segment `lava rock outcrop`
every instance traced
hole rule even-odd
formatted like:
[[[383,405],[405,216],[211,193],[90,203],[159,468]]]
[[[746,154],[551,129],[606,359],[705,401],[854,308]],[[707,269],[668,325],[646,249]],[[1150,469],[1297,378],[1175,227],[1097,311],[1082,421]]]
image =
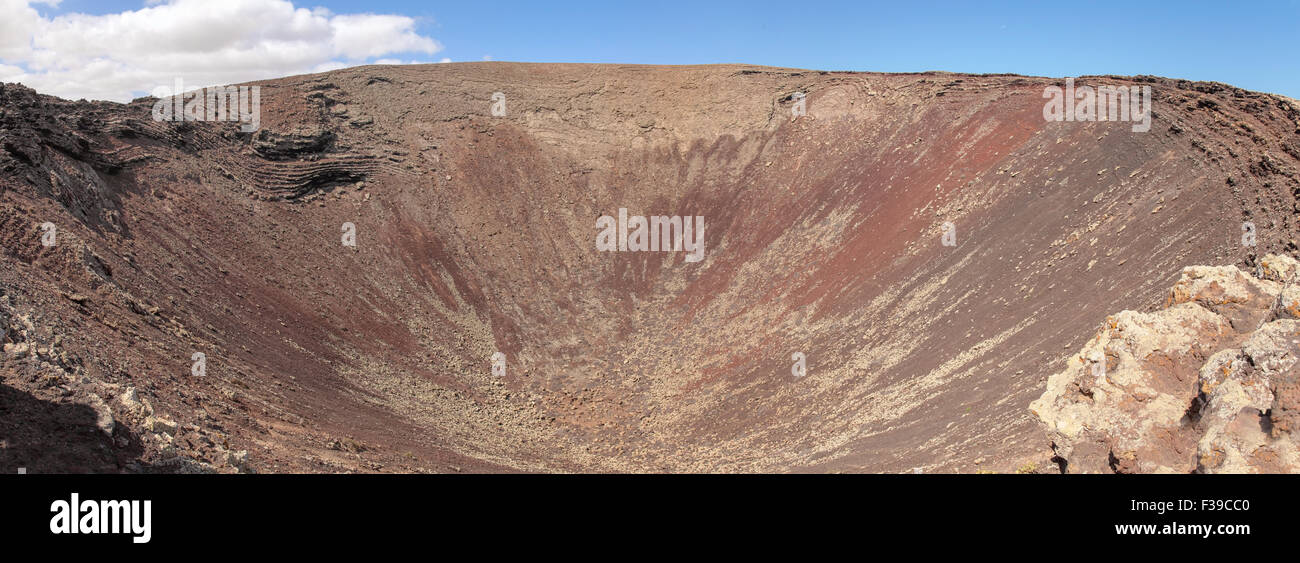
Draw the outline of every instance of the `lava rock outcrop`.
[[[1029,407],[1048,426],[1054,455],[1063,472],[1176,473],[1292,473],[1300,471],[1300,436],[1296,435],[1300,396],[1296,391],[1300,372],[1300,279],[1296,261],[1288,256],[1268,255],[1258,263],[1260,278],[1234,267],[1188,267],[1170,292],[1165,309],[1150,313],[1125,311],[1111,317],[1066,370],[1049,378],[1047,391]]]

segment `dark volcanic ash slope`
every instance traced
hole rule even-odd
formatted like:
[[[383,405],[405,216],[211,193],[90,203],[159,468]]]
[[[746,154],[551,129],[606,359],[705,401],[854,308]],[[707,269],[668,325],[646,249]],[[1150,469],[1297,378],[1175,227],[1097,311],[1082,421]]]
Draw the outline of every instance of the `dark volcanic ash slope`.
[[[1134,133],[1129,122],[1045,122],[1043,88],[1056,80],[1007,76],[831,73],[744,66],[672,67],[477,63],[351,69],[261,83],[262,129],[246,135],[235,124],[154,122],[149,98],[127,105],[61,101],[13,84],[0,86],[1,321],[7,324],[0,399],[0,466],[42,471],[911,471],[1010,470],[1042,457],[1047,441],[1027,408],[1113,310],[1157,308],[1185,265],[1253,265],[1256,253],[1295,251],[1300,135],[1296,102],[1221,85],[1154,78],[1088,77],[1078,84],[1150,85],[1156,110],[1150,132]],[[634,215],[704,216],[705,259],[691,264],[681,252],[596,252],[596,220],[622,208]],[[806,92],[807,116],[792,119],[793,92]],[[1245,220],[1258,226],[1258,246],[1240,244]],[[356,247],[340,244],[343,223],[356,225]],[[491,115],[493,93],[506,94],[506,116]],[[942,223],[955,224],[956,246],[941,245]],[[806,355],[807,376],[791,375],[795,353]],[[192,376],[195,353],[206,354],[206,376]],[[506,376],[493,376],[491,357],[505,354]],[[57,244],[42,246],[47,221],[57,228]]]

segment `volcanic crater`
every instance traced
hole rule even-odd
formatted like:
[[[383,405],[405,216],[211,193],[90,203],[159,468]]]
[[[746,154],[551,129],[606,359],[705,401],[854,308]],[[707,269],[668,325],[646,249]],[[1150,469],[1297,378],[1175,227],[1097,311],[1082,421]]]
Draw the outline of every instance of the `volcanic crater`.
[[[261,129],[244,134],[236,123],[153,121],[151,97],[125,104],[59,100],[15,84],[0,85],[0,317],[6,351],[0,367],[0,467],[30,471],[405,472],[492,471],[567,472],[964,472],[1046,466],[1047,438],[1027,407],[1114,310],[1154,310],[1186,265],[1253,266],[1266,253],[1296,253],[1300,102],[1220,84],[1151,77],[1090,76],[1075,85],[1150,86],[1154,110],[1150,131],[1136,133],[1128,122],[1057,122],[1044,119],[1044,89],[1064,80],[1020,76],[830,72],[739,65],[665,66],[491,63],[361,67],[260,82]],[[703,217],[706,252],[696,263],[683,252],[603,252],[597,250],[598,219],[624,209],[629,215]],[[1245,222],[1255,225],[1255,246],[1241,244]],[[491,113],[496,92],[505,94],[505,115]],[[799,353],[807,366],[802,378],[791,371]],[[204,354],[203,376],[194,375],[195,353]],[[341,244],[350,222],[356,245]]]

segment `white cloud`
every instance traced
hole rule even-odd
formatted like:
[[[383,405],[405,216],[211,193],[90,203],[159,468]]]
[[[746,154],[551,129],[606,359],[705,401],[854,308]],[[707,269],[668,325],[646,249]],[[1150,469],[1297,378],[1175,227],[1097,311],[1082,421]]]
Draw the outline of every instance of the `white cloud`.
[[[30,42],[31,34],[41,20],[37,11],[24,0],[0,0],[0,60],[19,59],[30,55]]]
[[[414,19],[400,15],[334,14],[324,8],[301,8],[286,0],[174,0],[155,2],[139,10],[103,15],[67,14],[45,19],[25,0],[0,0],[0,80],[21,82],[42,92],[64,97],[125,101],[180,78],[192,87],[233,83],[361,65],[379,56],[405,53],[431,55],[443,50],[437,40],[417,34]]]
[[[401,16],[365,14],[367,15],[338,15],[330,19],[330,25],[333,32],[333,44],[336,54],[352,59],[359,59],[379,56],[395,52],[419,52],[431,54],[441,50],[441,46],[434,40],[417,35],[413,30],[415,22],[410,18]]]
[[[15,82],[19,81],[21,77],[25,75],[25,72],[22,68],[10,65],[0,64],[0,82]]]
[[[368,64],[383,65],[398,65],[421,64],[427,64],[429,61],[408,60],[404,61],[399,59],[389,58],[381,58],[373,61]],[[439,63],[452,62],[449,58],[444,58],[438,61]]]

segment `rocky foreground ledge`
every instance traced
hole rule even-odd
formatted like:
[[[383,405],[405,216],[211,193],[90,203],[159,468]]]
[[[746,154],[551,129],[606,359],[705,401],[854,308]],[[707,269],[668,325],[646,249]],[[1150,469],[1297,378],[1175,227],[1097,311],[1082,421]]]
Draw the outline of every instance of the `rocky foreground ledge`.
[[[1253,275],[1234,266],[1196,266],[1185,268],[1162,309],[1151,313],[1124,311],[1110,317],[1067,369],[1050,377],[1044,394],[1030,405],[1030,411],[1046,424],[1056,462],[1064,473],[1275,473],[1300,471],[1300,385],[1300,265],[1290,257],[1269,254],[1260,261]]]

